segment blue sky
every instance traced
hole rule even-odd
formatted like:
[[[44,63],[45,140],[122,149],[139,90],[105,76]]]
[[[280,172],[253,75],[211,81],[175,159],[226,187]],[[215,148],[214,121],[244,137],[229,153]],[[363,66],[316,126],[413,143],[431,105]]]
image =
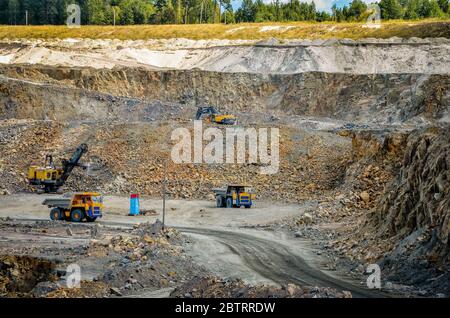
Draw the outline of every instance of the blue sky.
[[[351,2],[351,0],[313,0],[315,2],[316,6],[317,9],[322,11],[323,10],[331,12],[331,8],[334,3],[336,3],[337,7],[341,7]],[[242,0],[232,0],[232,5],[234,10],[236,10],[241,6]],[[362,0],[367,3],[377,2],[376,0]],[[272,2],[272,0],[264,0],[264,2],[268,3]],[[307,0],[305,1],[299,0],[302,2],[308,2],[308,3],[312,0]],[[281,0],[282,2],[286,2],[290,0]]]

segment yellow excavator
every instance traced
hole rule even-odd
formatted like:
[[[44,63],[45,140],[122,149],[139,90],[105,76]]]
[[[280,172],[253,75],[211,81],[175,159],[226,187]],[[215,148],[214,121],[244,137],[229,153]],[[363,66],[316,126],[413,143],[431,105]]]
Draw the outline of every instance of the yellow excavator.
[[[79,163],[80,158],[88,151],[88,145],[84,144],[79,145],[69,160],[65,159],[62,159],[62,166],[54,166],[52,155],[46,155],[44,166],[39,166],[33,165],[28,168],[28,179],[30,184],[36,186],[43,188],[44,192],[49,193],[56,192],[66,182],[74,167],[78,166],[86,170],[86,165]]]
[[[237,124],[237,120],[235,116],[231,114],[219,114],[218,112],[214,107],[210,106],[201,106],[203,107],[198,107],[198,108],[195,119],[198,120],[205,119],[209,122],[220,124],[229,125],[233,125]]]

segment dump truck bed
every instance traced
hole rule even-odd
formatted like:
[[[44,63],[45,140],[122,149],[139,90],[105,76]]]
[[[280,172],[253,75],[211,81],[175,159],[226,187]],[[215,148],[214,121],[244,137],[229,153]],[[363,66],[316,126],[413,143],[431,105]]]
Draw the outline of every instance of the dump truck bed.
[[[46,205],[50,207],[57,207],[65,209],[69,209],[71,205],[72,199],[73,198],[47,198],[41,203],[44,205]]]
[[[212,191],[217,195],[226,195],[227,193],[227,188],[213,188]]]

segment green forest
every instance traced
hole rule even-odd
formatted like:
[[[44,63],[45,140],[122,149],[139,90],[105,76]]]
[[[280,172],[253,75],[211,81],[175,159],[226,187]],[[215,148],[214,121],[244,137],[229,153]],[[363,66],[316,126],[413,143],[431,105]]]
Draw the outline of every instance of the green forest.
[[[241,6],[234,11],[229,0],[85,0],[0,0],[0,24],[9,25],[47,25],[52,24],[57,25],[66,23],[67,15],[66,9],[69,4],[76,3],[81,7],[81,24],[100,25],[167,24],[229,23],[244,22],[263,22],[270,21],[274,22],[295,21],[334,21],[338,22],[349,21],[365,21],[373,12],[370,6],[360,0],[354,0],[347,6],[338,8],[334,5],[330,12],[321,11],[317,10],[314,2],[301,2],[297,0],[284,1],[274,0],[270,3],[265,3],[261,0],[243,0]],[[377,3],[380,9],[381,19],[385,20],[394,19],[401,19],[412,20],[430,18],[446,18],[450,17],[449,6],[449,0],[382,0]]]

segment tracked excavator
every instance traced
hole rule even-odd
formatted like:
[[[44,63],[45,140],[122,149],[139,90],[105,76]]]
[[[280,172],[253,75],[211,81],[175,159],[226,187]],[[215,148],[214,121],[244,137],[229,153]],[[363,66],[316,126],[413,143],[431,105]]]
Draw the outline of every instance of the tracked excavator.
[[[55,166],[52,155],[46,155],[44,166],[37,166],[33,165],[29,167],[28,174],[28,179],[30,184],[38,187],[46,193],[52,193],[57,192],[60,187],[64,185],[70,175],[75,167],[87,168],[87,166],[79,162],[81,158],[88,150],[88,146],[83,143],[78,146],[72,156],[69,160],[65,159],[61,159],[61,166]]]
[[[237,123],[237,120],[235,116],[230,114],[219,114],[217,110],[214,107],[210,106],[201,106],[203,107],[198,107],[197,112],[195,118],[197,120],[205,119],[210,122],[220,124],[229,125],[233,125]]]

